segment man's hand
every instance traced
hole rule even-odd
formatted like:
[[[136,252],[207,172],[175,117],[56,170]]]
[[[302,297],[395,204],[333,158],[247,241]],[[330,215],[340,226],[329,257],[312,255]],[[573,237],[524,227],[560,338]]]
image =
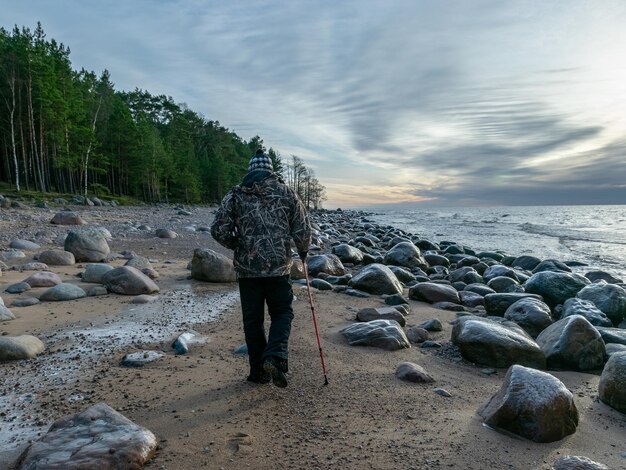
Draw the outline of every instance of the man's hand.
[[[303,263],[306,261],[307,256],[307,252],[300,252],[298,253],[300,258]]]

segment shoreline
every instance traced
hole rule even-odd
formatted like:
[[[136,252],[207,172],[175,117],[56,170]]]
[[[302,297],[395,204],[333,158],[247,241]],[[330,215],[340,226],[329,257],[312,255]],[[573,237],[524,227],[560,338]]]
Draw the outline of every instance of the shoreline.
[[[255,386],[246,383],[247,358],[231,351],[244,342],[235,285],[216,285],[187,280],[186,264],[196,243],[209,242],[210,236],[182,231],[188,220],[173,222],[182,237],[166,242],[129,231],[124,239],[114,227],[112,249],[130,249],[162,260],[156,264],[161,292],[156,303],[135,307],[129,297],[114,295],[14,309],[19,319],[0,323],[3,332],[58,330],[47,342],[63,335],[65,323],[103,324],[101,341],[91,347],[104,347],[109,329],[145,309],[144,319],[162,320],[162,314],[187,313],[215,308],[214,299],[228,289],[234,298],[216,319],[197,324],[195,329],[208,340],[191,348],[187,355],[174,355],[166,334],[151,338],[145,330],[154,324],[136,325],[137,333],[126,335],[126,348],[101,353],[88,374],[71,383],[63,383],[61,389],[36,391],[35,397],[51,417],[83,410],[89,404],[104,401],[137,423],[156,433],[160,448],[145,468],[295,468],[464,468],[548,468],[557,457],[566,453],[586,456],[611,466],[623,465],[623,442],[619,440],[626,418],[597,400],[598,375],[578,372],[553,372],[575,394],[582,421],[576,434],[550,444],[537,444],[484,427],[475,411],[500,387],[506,368],[487,375],[480,367],[462,358],[450,342],[451,323],[458,315],[409,298],[406,329],[436,317],[442,321],[443,332],[432,332],[429,339],[440,343],[442,348],[412,348],[392,352],[374,348],[349,346],[339,330],[353,322],[360,308],[386,306],[380,295],[360,298],[330,291],[314,290],[314,299],[331,385],[324,387],[305,289],[294,283],[296,316],[290,346],[290,386],[282,391],[269,385]],[[34,360],[0,364],[1,369],[11,369],[12,377],[37,375],[37,362],[81,356],[79,362],[88,361],[88,354],[72,347],[72,338],[48,346],[48,352]],[[418,362],[435,377],[435,384],[410,384],[394,378],[395,367],[402,361]],[[164,358],[141,368],[123,368],[118,364],[123,355],[147,347],[169,353]],[[11,270],[0,278],[1,288],[30,274]],[[54,268],[65,279],[76,281],[75,273],[83,266]],[[198,209],[193,218],[197,225],[210,223],[210,210]],[[357,212],[346,214],[345,223],[356,227],[367,214]],[[166,226],[165,218],[176,213],[176,209],[161,207],[155,215]],[[445,388],[452,396],[448,398],[435,394],[434,387]],[[363,267],[346,263],[347,271],[357,273]],[[142,215],[155,208],[128,209]],[[177,331],[192,326],[176,323]],[[330,241],[321,252],[330,252]],[[339,221],[328,228],[342,228]],[[175,264],[163,263],[171,257]],[[33,388],[25,382],[20,388]],[[326,217],[338,215],[327,211]]]

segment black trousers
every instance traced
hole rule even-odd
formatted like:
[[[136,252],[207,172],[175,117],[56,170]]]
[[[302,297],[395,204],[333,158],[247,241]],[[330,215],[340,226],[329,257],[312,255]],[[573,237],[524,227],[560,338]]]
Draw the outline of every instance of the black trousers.
[[[248,349],[251,372],[260,371],[265,358],[275,357],[288,362],[288,342],[291,329],[291,324],[294,316],[292,307],[293,293],[289,275],[277,277],[239,278],[239,286],[242,309],[245,338]],[[266,338],[264,325],[265,313],[265,305],[266,303],[271,321],[268,338]]]

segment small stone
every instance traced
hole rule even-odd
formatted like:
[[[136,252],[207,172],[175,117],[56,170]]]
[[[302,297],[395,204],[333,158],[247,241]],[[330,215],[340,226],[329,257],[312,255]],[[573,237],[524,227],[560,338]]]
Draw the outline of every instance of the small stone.
[[[447,398],[452,397],[452,396],[449,392],[442,388],[441,388],[438,387],[433,389],[434,392],[439,395]]]

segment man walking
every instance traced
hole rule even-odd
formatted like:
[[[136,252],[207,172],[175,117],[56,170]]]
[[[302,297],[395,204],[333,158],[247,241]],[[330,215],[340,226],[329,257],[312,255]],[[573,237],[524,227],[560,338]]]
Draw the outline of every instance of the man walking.
[[[292,263],[291,252],[291,239],[304,263],[311,240],[311,229],[305,208],[296,193],[290,188],[274,173],[270,158],[260,148],[250,160],[248,172],[241,183],[233,188],[223,199],[210,231],[217,242],[234,251],[234,264],[239,284],[245,337],[249,355],[250,373],[246,380],[257,383],[268,383],[271,379],[276,386],[287,387],[287,380],[285,374],[288,370],[288,343],[293,315],[292,305],[293,295],[289,277]],[[268,337],[266,339],[264,323],[266,303],[271,321]]]

